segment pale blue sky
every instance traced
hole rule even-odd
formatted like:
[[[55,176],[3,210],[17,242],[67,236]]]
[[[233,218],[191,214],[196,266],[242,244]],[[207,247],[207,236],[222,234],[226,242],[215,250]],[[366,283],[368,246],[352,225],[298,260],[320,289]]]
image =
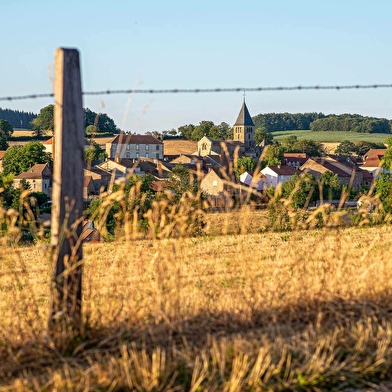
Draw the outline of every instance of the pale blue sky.
[[[48,69],[52,69],[54,53],[57,47],[74,47],[80,50],[82,69],[83,91],[114,89],[160,89],[217,88],[275,86],[371,84],[392,83],[392,0],[330,0],[326,1],[308,0],[243,0],[239,1],[121,0],[104,1],[70,0],[63,2],[40,0],[12,0],[2,4],[0,30],[1,42],[0,97],[52,92]],[[224,93],[188,94],[143,94],[90,97],[84,97],[84,106],[96,112],[103,111],[113,118],[120,128],[132,132],[161,131],[204,120],[234,124],[243,99],[242,92]],[[246,99],[251,115],[272,112],[299,112],[352,113],[381,117],[392,118],[392,89],[373,90],[266,92],[249,92]],[[1,100],[0,107],[38,112],[41,108],[53,102],[50,98],[9,102]],[[100,109],[101,100],[106,107]]]

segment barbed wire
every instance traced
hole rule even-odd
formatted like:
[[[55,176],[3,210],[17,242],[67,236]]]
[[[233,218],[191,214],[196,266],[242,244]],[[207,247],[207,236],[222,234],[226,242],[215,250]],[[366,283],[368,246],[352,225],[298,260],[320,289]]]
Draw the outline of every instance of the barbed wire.
[[[231,92],[238,92],[242,91],[247,92],[293,91],[318,90],[335,90],[366,89],[388,88],[392,88],[392,84],[376,84],[362,85],[358,84],[356,85],[350,85],[302,86],[291,86],[269,87],[260,87],[246,88],[242,87],[232,88],[206,88],[184,89],[133,89],[111,90],[92,91],[82,92],[82,94],[88,96],[107,95],[130,94],[163,94],[186,93],[208,93]],[[19,96],[12,96],[0,97],[0,101],[8,101],[32,99],[55,97],[53,93],[45,93],[43,94],[34,94]]]

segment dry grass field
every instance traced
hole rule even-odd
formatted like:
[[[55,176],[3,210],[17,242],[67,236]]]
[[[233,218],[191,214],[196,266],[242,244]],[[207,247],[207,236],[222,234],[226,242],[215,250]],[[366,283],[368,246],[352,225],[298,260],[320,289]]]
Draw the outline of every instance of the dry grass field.
[[[34,136],[34,132],[30,130],[24,129],[14,129],[13,136],[16,137],[30,137]]]
[[[207,235],[175,239],[123,240],[84,245],[83,309],[84,327],[82,336],[76,336],[59,352],[46,333],[50,301],[49,293],[51,281],[50,248],[45,243],[24,247],[12,245],[13,232],[1,237],[0,274],[0,391],[125,391],[279,391],[370,390],[387,386],[392,373],[392,239],[390,226],[330,228],[273,233],[256,230],[265,218],[265,213],[246,210],[239,212],[207,215]],[[12,218],[9,213],[1,222]]]

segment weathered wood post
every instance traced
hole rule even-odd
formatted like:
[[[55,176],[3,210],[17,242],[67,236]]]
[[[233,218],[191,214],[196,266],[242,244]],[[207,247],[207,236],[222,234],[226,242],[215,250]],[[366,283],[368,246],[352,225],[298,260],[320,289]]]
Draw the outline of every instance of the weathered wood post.
[[[55,53],[55,75],[54,96],[55,100],[54,115],[54,161],[52,197],[51,242],[53,254],[54,275],[52,289],[52,301],[49,325],[49,332],[54,340],[58,344],[80,333],[82,324],[81,320],[82,290],[82,245],[81,240],[83,216],[83,165],[84,143],[84,116],[83,112],[79,52],[75,49],[68,49],[58,48]]]

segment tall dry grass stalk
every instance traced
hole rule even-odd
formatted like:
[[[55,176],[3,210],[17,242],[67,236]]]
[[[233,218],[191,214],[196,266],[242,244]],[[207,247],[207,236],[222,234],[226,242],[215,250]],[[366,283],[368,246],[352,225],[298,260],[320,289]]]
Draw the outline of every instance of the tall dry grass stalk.
[[[102,209],[119,203],[117,235],[116,242],[84,244],[83,313],[86,334],[77,338],[62,352],[57,351],[45,333],[48,318],[51,269],[49,248],[44,244],[22,247],[9,243],[11,232],[4,232],[0,262],[0,390],[91,390],[186,391],[339,390],[354,386],[373,386],[392,375],[392,326],[391,322],[392,266],[392,239],[389,225],[370,227],[364,225],[375,221],[374,213],[365,208],[358,220],[362,226],[347,227],[346,212],[332,211],[324,207],[312,212],[294,213],[288,201],[283,201],[281,210],[290,223],[290,231],[266,232],[270,217],[266,211],[256,211],[246,206],[230,213],[207,213],[199,201],[188,194],[174,204],[167,198],[155,200],[148,211],[144,212],[135,192],[126,193],[111,193]],[[204,235],[190,236],[202,214]],[[1,219],[13,221],[12,214],[4,211]]]

